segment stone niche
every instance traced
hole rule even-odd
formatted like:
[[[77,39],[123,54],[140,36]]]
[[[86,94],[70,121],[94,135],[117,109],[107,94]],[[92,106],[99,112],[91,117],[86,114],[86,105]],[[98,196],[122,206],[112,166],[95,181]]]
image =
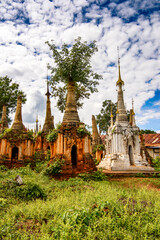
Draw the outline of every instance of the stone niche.
[[[73,123],[71,124],[63,123],[61,127],[58,132],[58,136],[56,140],[52,143],[50,143],[51,159],[50,163],[54,161],[57,158],[64,159],[64,164],[62,170],[62,174],[76,174],[81,172],[92,171],[96,169],[94,162],[92,158],[92,153],[91,138],[89,133],[85,128],[84,124],[82,123]]]

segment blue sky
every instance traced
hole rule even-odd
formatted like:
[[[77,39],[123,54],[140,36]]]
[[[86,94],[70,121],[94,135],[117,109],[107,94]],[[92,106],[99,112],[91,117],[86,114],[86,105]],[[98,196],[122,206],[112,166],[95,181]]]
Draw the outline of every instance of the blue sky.
[[[122,78],[125,83],[124,97],[127,109],[131,109],[132,97],[134,100],[137,125],[143,129],[153,129],[160,132],[160,29],[160,4],[159,0],[112,0],[52,0],[1,0],[0,6],[0,76],[7,75],[20,84],[20,88],[27,93],[27,102],[23,107],[23,120],[26,127],[34,128],[36,116],[38,111],[40,124],[43,125],[45,117],[45,94],[46,88],[47,62],[54,66],[54,61],[49,50],[45,42],[52,40],[59,46],[64,42],[71,45],[76,37],[81,36],[83,40],[91,41],[96,40],[99,51],[92,57],[92,65],[94,70],[103,76],[98,88],[99,92],[92,95],[89,100],[85,100],[83,109],[79,110],[80,119],[91,126],[91,116],[99,113],[104,100],[110,99],[115,103],[117,99],[116,82],[118,77],[117,62],[117,45],[120,49],[121,63],[121,72]],[[56,109],[55,105],[56,99],[52,99],[52,112],[55,119],[55,124],[62,120],[62,114]]]

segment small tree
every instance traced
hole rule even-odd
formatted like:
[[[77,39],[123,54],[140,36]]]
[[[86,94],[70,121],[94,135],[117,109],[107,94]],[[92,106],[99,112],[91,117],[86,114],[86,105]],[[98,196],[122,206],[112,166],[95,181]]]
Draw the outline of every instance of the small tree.
[[[17,98],[20,94],[22,97],[22,102],[25,103],[26,101],[26,96],[23,91],[19,90],[19,84],[15,83],[12,82],[12,79],[7,76],[4,77],[0,77],[0,118],[1,120],[2,113],[2,109],[4,104],[8,105],[7,106],[7,117],[9,122],[12,120],[9,117],[9,113],[11,113],[15,111],[17,102]]]
[[[102,107],[99,114],[95,117],[97,117],[97,125],[98,123],[100,133],[106,133],[108,129],[109,125],[110,127],[111,119],[110,117],[111,113],[111,104],[112,106],[112,111],[113,117],[113,121],[117,120],[116,119],[117,103],[114,103],[110,100],[106,100],[102,102]],[[130,113],[127,109],[126,113],[127,111],[127,117],[129,122]]]
[[[99,127],[99,131],[102,132],[106,133],[107,130],[110,125],[110,121],[111,109],[111,103],[112,105],[112,109],[113,119],[115,122],[116,116],[117,104],[112,102],[111,100],[105,100],[104,102],[103,100],[102,107],[99,114],[95,117],[97,117],[97,123]]]
[[[75,41],[72,47],[70,47],[63,43],[61,50],[59,50],[57,46],[52,42],[46,42],[52,51],[53,57],[55,61],[56,67],[52,67],[49,65],[48,67],[51,71],[51,76],[50,83],[52,90],[52,96],[58,97],[57,106],[60,111],[63,112],[65,108],[67,88],[69,84],[74,85],[76,100],[77,107],[82,107],[83,103],[80,101],[84,98],[89,98],[90,94],[98,91],[97,88],[98,80],[102,78],[99,74],[93,72],[90,62],[91,56],[98,50],[94,41],[89,44],[86,42],[81,42],[81,38],[79,36]]]

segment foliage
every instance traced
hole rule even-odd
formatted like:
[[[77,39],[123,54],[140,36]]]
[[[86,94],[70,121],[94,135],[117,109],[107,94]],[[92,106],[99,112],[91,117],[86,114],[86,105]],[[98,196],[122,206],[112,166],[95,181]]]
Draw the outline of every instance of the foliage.
[[[60,123],[62,122],[58,122],[56,125],[56,130],[59,130],[60,129],[62,124]]]
[[[114,122],[116,118],[117,104],[112,102],[111,100],[105,100],[104,102],[103,100],[101,111],[100,109],[100,113],[96,116],[97,118],[97,122],[99,129],[100,132],[106,133],[109,126],[110,126],[110,122],[111,108],[111,104],[112,106],[112,110],[113,118]]]
[[[104,144],[101,144],[97,145],[96,149],[100,151],[101,151],[105,150],[105,148]]]
[[[145,134],[156,134],[156,132],[152,130],[146,129],[145,130],[141,129],[140,131],[140,135]]]
[[[85,181],[92,181],[90,180],[97,181],[102,181],[107,179],[106,175],[101,171],[94,171],[96,172],[88,173],[82,173],[77,176],[81,178]]]
[[[111,105],[112,107],[113,121],[117,120],[116,119],[117,103],[113,103],[111,100],[106,100],[102,102],[102,107],[99,114],[95,117],[98,119],[96,119],[99,129],[100,133],[104,133],[104,135],[107,131],[111,123],[111,116],[110,118],[111,112]],[[130,113],[127,109],[127,115],[129,121],[129,117]]]
[[[1,208],[5,207],[7,204],[7,199],[3,198],[0,198],[0,211],[1,209]]]
[[[48,142],[53,142],[57,139],[58,135],[58,131],[55,129],[54,129],[48,133],[47,137],[46,137]]]
[[[38,185],[39,184],[29,182],[23,185],[19,186],[17,184],[14,180],[10,179],[5,182],[3,182],[2,188],[5,190],[8,196],[12,196],[20,199],[28,201],[31,200],[39,198],[44,199],[46,199],[47,196],[43,189]]]
[[[72,47],[67,46],[65,43],[62,45],[61,50],[52,42],[46,42],[52,52],[56,67],[47,66],[51,71],[52,76],[51,77],[50,84],[52,88],[52,96],[58,97],[57,106],[62,112],[64,111],[66,98],[67,88],[68,84],[72,82],[75,88],[77,107],[82,107],[82,103],[81,100],[85,98],[89,98],[90,94],[98,91],[97,90],[98,80],[102,78],[99,74],[93,72],[90,62],[92,55],[98,50],[94,41],[89,44],[86,42],[81,42],[81,38],[79,36],[75,41]]]
[[[62,171],[62,167],[64,163],[64,160],[63,159],[59,159],[58,158],[54,159],[54,160],[53,164],[52,164],[45,169],[44,174],[44,175],[49,176],[55,176],[61,173]]]
[[[160,183],[158,178],[140,178],[130,177],[118,179],[114,178],[104,181],[85,181],[81,178],[77,177],[59,181],[45,177],[42,173],[38,173],[26,166],[25,168],[11,169],[1,172],[0,185],[0,239],[78,239],[82,239],[86,240],[93,239],[134,239],[138,240],[145,239],[160,239],[160,223],[159,219],[160,205],[160,191],[159,193]],[[13,192],[16,188],[26,189],[29,183],[37,184],[47,196],[47,199],[43,198],[38,198],[33,201],[29,201],[20,197],[23,191],[16,197]],[[17,174],[21,175],[25,185],[12,187],[6,184],[9,178],[14,179]]]
[[[8,169],[6,166],[2,165],[0,165],[0,171],[7,171]]]
[[[154,170],[160,171],[160,157],[156,157],[155,159],[152,159],[152,166],[156,169]]]
[[[4,138],[6,136],[13,131],[12,130],[11,128],[6,128],[3,133],[0,134],[0,139]]]
[[[87,135],[90,135],[90,132],[85,129],[87,128],[80,127],[78,129],[77,127],[77,132],[78,136],[82,138],[83,137]]]
[[[96,146],[93,150],[93,154],[95,154],[97,150],[100,151],[106,150],[105,149],[105,148],[104,144],[100,144]]]
[[[46,193],[44,191],[38,184],[34,183],[28,183],[25,185],[23,185],[16,188],[15,196],[21,199],[29,201],[30,200],[32,200],[40,198],[45,200],[47,197]]]
[[[28,138],[33,140],[34,138],[33,134],[33,130],[28,130],[27,132]]]
[[[42,131],[38,131],[37,134],[37,136],[41,136],[42,135]]]
[[[7,117],[9,122],[12,120],[9,118],[9,114],[14,112],[16,108],[17,101],[17,97],[20,95],[22,98],[22,102],[25,103],[26,101],[26,96],[23,91],[19,90],[19,84],[17,83],[13,83],[11,78],[10,78],[7,76],[3,77],[0,77],[0,118],[1,120],[2,113],[2,109],[4,104],[7,104]]]

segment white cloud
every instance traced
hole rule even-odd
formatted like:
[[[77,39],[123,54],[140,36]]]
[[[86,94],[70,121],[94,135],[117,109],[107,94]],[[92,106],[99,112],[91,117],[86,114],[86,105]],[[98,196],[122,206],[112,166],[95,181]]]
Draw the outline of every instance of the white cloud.
[[[156,0],[152,2],[144,1],[127,1],[119,5],[117,1],[113,1],[110,5],[111,10],[104,8],[100,9],[100,5],[107,3],[107,1],[97,1],[97,6],[93,0],[72,1],[70,0],[42,1],[28,0],[23,3],[12,1],[12,5],[9,0],[0,2],[0,15],[8,21],[0,22],[0,30],[1,34],[0,39],[0,62],[1,66],[0,71],[1,76],[7,75],[20,84],[20,88],[27,93],[28,103],[23,107],[24,121],[27,123],[35,118],[37,109],[39,112],[39,117],[42,124],[45,116],[45,104],[38,105],[38,100],[45,103],[45,81],[47,72],[46,67],[46,63],[54,64],[49,48],[44,41],[53,39],[56,45],[60,45],[64,42],[71,44],[77,36],[82,36],[82,39],[89,41],[96,40],[99,50],[93,57],[92,62],[94,70],[103,75],[103,80],[101,80],[99,87],[99,92],[92,95],[90,99],[85,101],[83,110],[79,111],[80,118],[86,123],[91,124],[91,114],[98,114],[101,108],[102,101],[106,99],[110,99],[115,102],[117,100],[116,83],[118,78],[117,63],[117,47],[119,44],[121,59],[121,68],[122,78],[125,83],[125,90],[124,94],[127,107],[131,107],[131,99],[134,98],[135,102],[135,110],[139,115],[139,122],[146,122],[150,120],[150,110],[144,114],[141,110],[142,105],[149,99],[153,97],[156,89],[160,89],[159,73],[160,71],[160,40],[159,36],[160,28],[159,22],[160,18],[159,14],[155,13],[150,14],[149,20],[139,16],[136,22],[124,23],[119,16],[123,16],[127,18],[137,13],[139,7],[140,9],[151,8]],[[53,112],[56,121],[62,120],[62,114],[53,107]],[[116,9],[117,13],[117,17],[111,17],[111,13],[112,9]],[[82,12],[83,7],[87,7],[85,16]],[[96,23],[97,18],[101,18],[100,25]],[[155,119],[159,117],[159,113],[154,112]],[[30,25],[24,23],[29,17]],[[40,98],[35,99],[33,92]],[[52,106],[55,106],[55,100],[52,100]],[[85,21],[90,17],[90,22]],[[43,105],[44,111],[40,110]],[[33,101],[37,103],[32,106]],[[17,42],[22,44],[18,46]],[[30,112],[32,116],[29,118]]]

